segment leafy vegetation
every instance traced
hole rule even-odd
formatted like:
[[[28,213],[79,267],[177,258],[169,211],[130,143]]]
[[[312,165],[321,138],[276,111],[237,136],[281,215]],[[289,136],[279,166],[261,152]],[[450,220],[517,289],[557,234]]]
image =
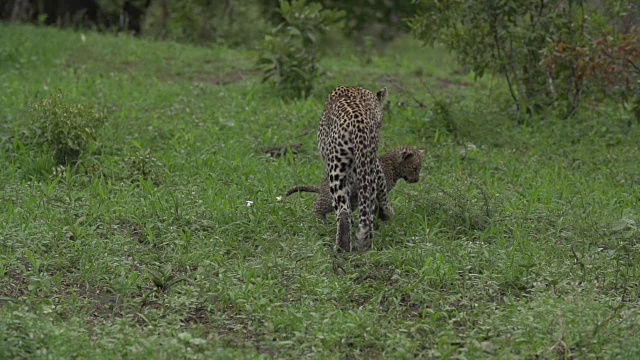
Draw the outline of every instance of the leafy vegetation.
[[[151,3],[145,15],[143,34],[148,37],[202,44],[208,44],[213,43],[250,48],[254,47],[262,40],[264,32],[268,30],[269,23],[262,13],[262,8],[253,0],[218,1],[198,0],[183,0],[179,1],[159,0]]]
[[[205,48],[117,36],[0,24],[0,162],[0,293],[0,358],[389,358],[637,358],[640,354],[638,299],[640,278],[639,129],[621,109],[602,103],[563,120],[547,114],[517,126],[508,89],[485,78],[473,83],[473,78],[447,66],[455,56],[440,49],[422,49],[409,38],[398,38],[364,67],[357,54],[319,59],[327,73],[317,79],[308,97],[284,102],[254,71],[255,53],[221,46]],[[319,182],[323,172],[316,148],[315,132],[326,94],[336,85],[360,84],[373,90],[385,84],[392,95],[381,134],[381,153],[400,144],[418,147],[428,152],[419,184],[398,184],[391,196],[397,215],[377,228],[373,250],[363,254],[337,254],[332,251],[335,223],[317,221],[312,214],[313,195],[279,199],[292,184]],[[27,150],[34,105],[56,96],[62,90],[61,110],[83,103],[83,109],[98,109],[110,120],[95,129],[95,141],[74,163],[56,167],[51,152]],[[264,149],[275,146],[287,149],[268,157]]]
[[[95,138],[96,128],[102,125],[104,119],[102,115],[94,110],[82,105],[70,105],[65,103],[63,94],[58,92],[34,105],[33,110],[34,114],[33,129],[34,142],[38,142],[45,146],[45,151],[53,154],[54,160],[59,166],[76,162],[81,154]]]
[[[344,30],[347,35],[351,37],[359,38],[363,36],[370,36],[384,40],[391,40],[396,35],[404,33],[408,29],[404,19],[416,15],[417,8],[413,2],[408,1],[394,2],[382,0],[359,0],[347,1],[325,0],[317,0],[316,2],[320,4],[325,8],[343,12],[347,14],[349,18],[345,19]],[[282,18],[277,11],[280,0],[259,0],[261,6],[269,19],[274,22],[280,22]]]
[[[274,78],[282,95],[286,97],[305,97],[309,95],[313,87],[313,82],[322,74],[317,64],[318,48],[318,37],[332,27],[339,29],[342,25],[343,12],[326,10],[318,3],[306,3],[306,0],[281,0],[279,9],[284,22],[275,27],[271,35],[267,35],[260,49],[257,65],[263,74],[263,82]]]
[[[479,76],[489,72],[503,76],[519,111],[531,113],[553,106],[563,109],[563,116],[568,117],[576,111],[585,95],[593,95],[599,91],[610,93],[610,89],[633,102],[640,82],[639,58],[640,50],[637,40],[640,32],[637,27],[620,20],[624,14],[638,12],[637,2],[625,0],[605,2],[581,1],[540,1],[518,0],[494,1],[464,1],[444,2],[420,0],[421,13],[408,20],[417,37],[429,44],[440,42],[457,54],[461,64],[472,70]]]

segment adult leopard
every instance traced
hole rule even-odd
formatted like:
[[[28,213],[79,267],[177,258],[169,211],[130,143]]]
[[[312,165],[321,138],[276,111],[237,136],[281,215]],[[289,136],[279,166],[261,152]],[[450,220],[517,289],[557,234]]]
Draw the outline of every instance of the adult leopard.
[[[341,86],[332,91],[327,98],[321,118],[317,137],[319,150],[324,163],[337,220],[336,248],[351,252],[353,248],[351,240],[352,212],[350,204],[351,190],[358,190],[359,216],[359,224],[357,234],[356,250],[363,251],[369,250],[372,246],[374,213],[377,201],[381,218],[395,214],[388,200],[383,171],[376,155],[379,143],[379,134],[383,117],[383,107],[388,95],[386,87],[375,93],[361,87],[349,87]]]

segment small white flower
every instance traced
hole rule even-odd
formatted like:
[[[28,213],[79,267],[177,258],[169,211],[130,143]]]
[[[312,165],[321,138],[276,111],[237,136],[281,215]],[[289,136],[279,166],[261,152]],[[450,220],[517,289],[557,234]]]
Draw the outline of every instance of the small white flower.
[[[280,196],[276,197],[277,202],[278,201],[281,201],[282,200],[282,196]]]
[[[253,205],[253,201],[248,200],[247,199],[246,204],[247,207],[251,207]]]

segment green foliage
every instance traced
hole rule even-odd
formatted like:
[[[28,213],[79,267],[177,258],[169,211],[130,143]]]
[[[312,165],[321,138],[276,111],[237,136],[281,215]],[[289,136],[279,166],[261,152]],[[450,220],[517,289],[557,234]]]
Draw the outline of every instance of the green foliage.
[[[607,11],[587,2],[558,0],[541,2],[527,0],[485,1],[471,1],[461,0],[449,2],[419,0],[420,14],[408,21],[415,35],[426,43],[432,45],[437,42],[445,44],[450,50],[455,51],[461,64],[481,76],[487,71],[501,74],[505,79],[519,111],[530,113],[552,106],[561,106],[565,117],[572,115],[578,107],[587,86],[585,75],[587,68],[598,67],[594,57],[584,53],[595,37],[616,35],[616,28],[606,25],[616,21],[632,4],[626,0],[617,0],[612,4],[608,4],[614,12]],[[608,84],[600,81],[599,86]]]
[[[260,57],[257,63],[257,67],[263,74],[262,81],[274,80],[281,95],[286,98],[306,97],[312,89],[314,80],[318,78],[320,73],[315,55],[308,51],[303,50],[298,44],[292,44],[291,40],[280,36],[267,35],[263,43],[259,49]]]
[[[323,9],[319,3],[306,3],[306,0],[295,0],[291,1],[281,0],[280,5],[280,12],[283,18],[283,22],[273,29],[271,34],[267,35],[259,50],[259,57],[257,61],[257,67],[263,74],[263,82],[273,79],[282,95],[286,97],[304,97],[308,96],[313,87],[314,80],[320,75],[321,71],[317,63],[318,50],[317,45],[318,37],[332,28],[341,28],[344,12]]]
[[[432,102],[432,119],[434,128],[442,129],[446,131],[451,135],[455,137],[459,134],[459,127],[456,121],[452,115],[452,106],[453,100],[449,97],[441,96],[433,99]]]
[[[343,26],[342,22],[345,15],[345,12],[324,9],[320,3],[314,2],[308,3],[304,0],[291,0],[293,1],[280,0],[280,11],[285,21],[276,28],[275,33],[281,31],[291,36],[299,36],[304,46],[312,46],[317,43],[317,37],[332,28],[339,28]]]
[[[171,264],[166,264],[162,269],[154,270],[149,270],[150,276],[153,283],[157,290],[162,292],[167,291],[174,285],[182,281],[185,281],[185,278],[179,278],[174,274],[172,272],[172,268]]]
[[[421,180],[413,185],[400,181],[390,195],[396,214],[389,222],[378,224],[372,251],[362,254],[336,254],[333,249],[335,221],[318,221],[313,216],[314,193],[281,198],[291,185],[319,182],[323,175],[314,134],[325,96],[284,102],[253,71],[255,52],[215,46],[211,48],[92,33],[82,43],[77,32],[11,24],[0,30],[0,49],[18,49],[28,71],[6,67],[0,73],[0,142],[2,150],[20,148],[21,129],[30,129],[29,103],[42,96],[43,86],[65,89],[64,104],[94,102],[108,110],[109,119],[99,131],[99,146],[51,177],[51,159],[43,176],[22,176],[26,161],[44,157],[29,146],[18,155],[0,150],[0,339],[0,358],[103,359],[245,359],[360,358],[364,359],[497,358],[640,358],[640,241],[639,186],[640,128],[623,125],[624,113],[608,103],[562,120],[552,114],[521,127],[505,121],[505,93],[452,70],[449,52],[422,48],[407,36],[364,68],[356,56],[326,56],[322,65],[342,83],[360,83],[373,90],[385,83],[392,93],[381,134],[381,152],[402,144],[426,150]],[[300,150],[279,158],[264,156],[265,147],[300,142]],[[320,83],[313,95],[329,92],[335,84]]]
[[[588,42],[583,46],[573,48],[564,43],[554,43],[544,52],[545,56],[544,63],[551,74],[562,72],[571,72],[576,87],[589,95],[593,96],[596,101],[605,101],[612,98],[625,107],[629,107],[637,122],[640,122],[640,50],[640,27],[625,33],[605,34]]]
[[[152,2],[145,16],[145,22],[143,32],[145,36],[201,44],[209,44],[213,43],[250,48],[260,41],[268,28],[267,21],[261,12],[261,8],[252,0],[228,1],[192,0],[174,1],[162,0]]]
[[[162,163],[154,157],[152,155],[149,149],[142,149],[138,145],[132,155],[126,157],[125,161],[127,165],[129,179],[138,179],[138,178],[155,181],[156,182],[160,180],[160,170],[162,167]]]
[[[415,15],[417,10],[413,3],[409,1],[364,0],[347,1],[333,0],[325,0],[321,2],[326,8],[341,10],[349,15],[345,25],[346,30],[351,36],[363,34],[367,34],[383,40],[388,41],[408,30],[405,23],[403,23],[403,19],[411,17]]]
[[[342,11],[348,15],[344,25],[344,31],[350,38],[359,39],[365,36],[370,36],[385,41],[389,41],[399,35],[404,34],[407,29],[403,19],[414,16],[416,12],[416,8],[412,2],[408,1],[364,0],[347,1],[333,0],[319,0],[317,2],[327,9]],[[281,22],[282,17],[278,12],[273,10],[278,8],[279,0],[259,0],[263,10],[271,21],[277,23]]]
[[[103,114],[97,111],[91,106],[76,104],[69,104],[65,102],[63,93],[59,91],[35,104],[32,109],[34,129],[39,136],[38,142],[42,144],[52,153],[54,161],[59,165],[74,163],[95,139],[96,130],[103,124],[105,118]]]

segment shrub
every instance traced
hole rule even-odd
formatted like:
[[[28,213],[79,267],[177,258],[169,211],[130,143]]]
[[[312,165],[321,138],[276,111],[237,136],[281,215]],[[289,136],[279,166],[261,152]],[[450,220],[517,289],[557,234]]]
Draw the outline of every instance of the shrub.
[[[350,1],[336,0],[317,0],[325,9],[338,10],[343,11],[349,15],[344,24],[343,29],[346,35],[359,41],[367,35],[378,40],[386,41],[390,40],[395,36],[407,32],[408,28],[406,24],[403,20],[416,15],[416,6],[410,1],[368,0],[354,0]],[[262,10],[270,21],[274,23],[281,23],[282,17],[278,12],[273,10],[278,8],[279,0],[259,0]]]
[[[612,0],[607,6],[593,2],[552,0],[548,1],[514,0],[492,1],[479,1],[463,0],[451,2],[441,2],[430,0],[418,0],[421,13],[408,21],[415,35],[428,44],[441,43],[457,53],[460,62],[480,77],[487,71],[501,74],[505,79],[512,97],[519,111],[533,113],[550,106],[562,106],[565,117],[572,115],[579,105],[585,92],[588,69],[606,68],[593,45],[593,40],[602,37],[620,39],[619,32],[624,33],[630,29],[617,29],[619,16],[627,11],[638,13],[636,5],[627,0]],[[590,79],[598,87],[607,86],[607,77],[594,76]],[[627,41],[628,45],[638,47],[633,41]]]
[[[311,3],[307,4],[305,0],[294,0],[290,2],[282,0],[280,4],[280,12],[284,20],[267,35],[259,50],[259,57],[257,63],[258,68],[263,74],[263,81],[275,80],[278,88],[283,96],[300,97],[308,96],[313,86],[313,82],[321,72],[317,64],[317,37],[333,27],[338,28],[342,27],[343,12],[337,11],[324,10],[319,3]]]
[[[217,1],[203,0],[188,0],[176,1],[163,0],[152,2],[145,16],[144,33],[149,36],[166,39],[203,44],[213,43],[222,43],[233,46],[241,46],[252,48],[263,38],[264,34],[268,28],[267,21],[261,12],[261,7],[252,0]]]
[[[161,179],[161,175],[160,171],[162,168],[163,164],[151,154],[150,149],[144,149],[136,144],[136,147],[131,155],[125,158],[125,163],[127,166],[127,173],[129,180],[134,181],[141,179],[150,180],[155,183],[159,183]]]
[[[598,101],[608,98],[616,99],[624,106],[631,102],[637,105],[640,100],[636,93],[640,82],[640,29],[636,28],[624,33],[620,33],[610,26],[599,27],[593,24],[583,24],[601,29],[592,35],[584,31],[580,31],[581,41],[568,41],[560,36],[549,37],[546,48],[541,51],[541,64],[546,74],[548,94],[553,101],[566,105],[566,115],[571,115],[579,105],[581,98],[587,95]],[[590,19],[598,18],[597,14],[592,14]],[[590,20],[597,25],[598,21]]]
[[[43,145],[53,156],[55,163],[61,165],[68,164],[77,161],[82,152],[86,150],[90,143],[95,140],[96,129],[104,122],[104,115],[90,106],[66,103],[62,92],[57,92],[34,105],[32,109],[35,131],[38,136],[37,143]]]

